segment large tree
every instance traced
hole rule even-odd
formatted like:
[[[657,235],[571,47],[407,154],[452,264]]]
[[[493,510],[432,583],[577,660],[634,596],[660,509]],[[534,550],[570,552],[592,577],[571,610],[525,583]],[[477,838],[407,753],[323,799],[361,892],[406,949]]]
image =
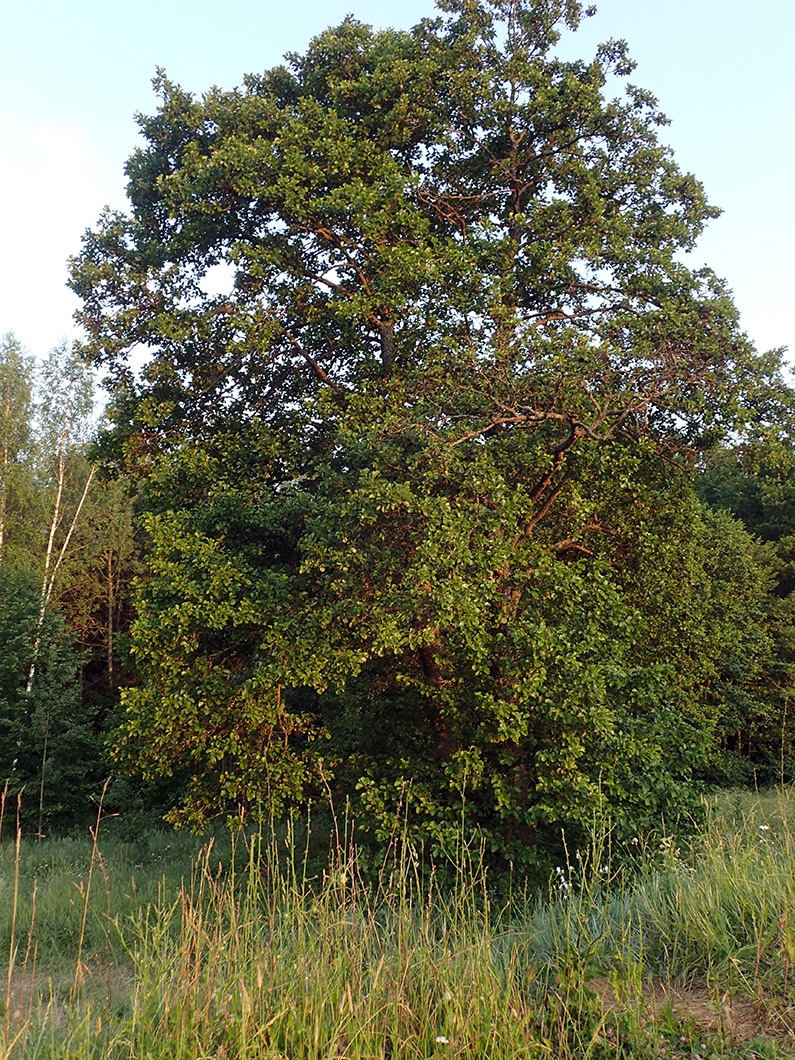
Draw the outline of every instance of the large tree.
[[[277,803],[335,783],[357,791],[362,813],[385,829],[401,802],[418,832],[443,845],[463,819],[477,824],[495,852],[527,863],[564,827],[580,828],[605,799],[627,829],[683,797],[710,730],[709,701],[696,665],[682,682],[671,663],[678,651],[694,655],[698,630],[671,601],[698,588],[704,558],[692,544],[704,523],[686,477],[695,456],[747,422],[775,419],[785,398],[776,355],[759,357],[745,337],[727,291],[709,270],[690,270],[682,259],[715,211],[656,136],[663,119],[652,96],[627,84],[622,98],[606,98],[605,84],[632,71],[624,44],[609,41],[590,62],[562,62],[554,52],[561,28],[575,29],[584,12],[573,0],[444,0],[441,15],[406,32],[375,32],[351,18],[238,90],[193,97],[158,73],[159,110],[140,121],[144,144],[128,162],[130,212],[105,214],[74,262],[72,286],[82,298],[88,353],[113,381],[116,430],[106,441],[112,458],[148,480],[150,571],[140,588],[134,645],[143,681],[127,694],[126,752],[153,771],[185,770],[193,779],[184,814],[193,821],[236,804]]]

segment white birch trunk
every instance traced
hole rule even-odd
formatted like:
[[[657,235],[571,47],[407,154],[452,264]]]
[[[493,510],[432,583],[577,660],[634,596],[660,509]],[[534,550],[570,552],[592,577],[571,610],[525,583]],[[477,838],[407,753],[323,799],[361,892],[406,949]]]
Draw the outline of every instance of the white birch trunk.
[[[26,687],[28,695],[32,691],[41,641],[41,632],[52,597],[58,572],[66,555],[82,509],[88,494],[97,466],[92,466],[87,477],[81,496],[63,543],[55,556],[55,535],[61,520],[61,508],[65,479],[65,455],[62,447],[59,457],[58,485],[46,550],[38,616],[32,656]]]

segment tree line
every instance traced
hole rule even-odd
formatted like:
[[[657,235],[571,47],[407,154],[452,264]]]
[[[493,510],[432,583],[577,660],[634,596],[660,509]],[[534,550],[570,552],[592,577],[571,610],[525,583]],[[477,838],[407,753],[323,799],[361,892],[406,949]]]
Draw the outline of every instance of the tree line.
[[[633,66],[623,42],[608,41],[591,60],[561,61],[554,46],[588,14],[578,2],[444,0],[439,14],[406,31],[375,31],[350,17],[280,66],[198,99],[157,73],[158,113],[140,118],[143,143],[127,162],[129,210],[104,213],[71,265],[86,340],[61,361],[104,368],[108,421],[91,447],[77,442],[59,495],[56,432],[50,431],[38,500],[61,515],[37,519],[38,537],[18,553],[32,604],[26,643],[43,682],[44,619],[60,621],[80,659],[76,712],[116,764],[149,785],[172,822],[199,827],[215,815],[276,813],[332,794],[351,800],[361,825],[383,839],[401,818],[410,835],[441,851],[470,829],[499,863],[542,869],[566,834],[577,843],[598,812],[623,837],[691,807],[702,784],[786,780],[795,766],[790,719],[793,641],[790,550],[792,392],[783,379],[781,351],[760,355],[743,333],[728,290],[710,271],[682,263],[715,208],[657,137],[664,120],[652,95],[629,84],[613,99],[605,86],[626,80]],[[43,734],[29,756],[31,776],[48,757]],[[42,434],[45,386],[28,437]],[[16,684],[23,719],[34,684]],[[36,722],[52,749],[52,723]]]
[[[69,344],[62,343],[37,362],[10,331],[0,339],[0,690],[0,753],[7,808],[11,817],[15,796],[23,792],[24,824],[33,829],[70,826],[92,815],[91,800],[112,770],[107,739],[119,721],[118,688],[130,675],[125,635],[129,631],[130,587],[140,552],[133,527],[132,494],[126,482],[106,476],[91,449],[97,426],[95,373]]]

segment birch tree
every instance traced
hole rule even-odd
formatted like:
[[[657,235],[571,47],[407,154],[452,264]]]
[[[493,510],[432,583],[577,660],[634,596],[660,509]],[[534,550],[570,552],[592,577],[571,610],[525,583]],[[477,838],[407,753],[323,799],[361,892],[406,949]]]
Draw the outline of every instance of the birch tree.
[[[96,469],[86,464],[84,452],[89,433],[94,402],[94,386],[93,373],[75,351],[65,342],[51,350],[41,367],[39,375],[37,411],[37,440],[40,462],[40,489],[46,505],[46,538],[41,566],[41,584],[37,630],[41,630],[88,495]],[[28,676],[27,691],[32,691],[41,639],[37,633]]]

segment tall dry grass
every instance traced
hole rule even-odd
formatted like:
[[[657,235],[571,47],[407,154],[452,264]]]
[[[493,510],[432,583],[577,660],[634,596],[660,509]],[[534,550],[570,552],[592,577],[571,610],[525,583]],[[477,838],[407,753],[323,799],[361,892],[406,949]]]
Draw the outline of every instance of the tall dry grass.
[[[604,832],[555,873],[545,894],[514,894],[509,905],[494,906],[478,852],[461,845],[452,886],[404,842],[390,843],[376,878],[360,874],[356,848],[345,836],[333,842],[324,872],[312,874],[306,849],[292,829],[254,837],[239,832],[236,850],[208,843],[179,887],[168,875],[145,873],[129,864],[126,886],[114,850],[102,851],[99,820],[68,903],[60,893],[49,893],[70,925],[59,958],[42,937],[43,904],[40,883],[30,885],[29,844],[20,840],[1,851],[3,887],[12,899],[3,930],[10,956],[0,1039],[0,1057],[150,1060],[373,1060],[411,1060],[458,1057],[660,1060],[793,1055],[779,1042],[738,1043],[721,1024],[711,1037],[650,1002],[649,978],[699,985],[718,1007],[727,990],[751,993],[784,1007],[791,992],[792,821],[790,795],[771,800],[734,800],[710,808],[707,824],[686,845],[669,836],[639,837],[632,872],[621,867]],[[54,868],[40,848],[38,869]],[[71,944],[71,978],[63,974]],[[120,885],[128,905],[116,902]],[[50,871],[48,881],[68,875]]]

